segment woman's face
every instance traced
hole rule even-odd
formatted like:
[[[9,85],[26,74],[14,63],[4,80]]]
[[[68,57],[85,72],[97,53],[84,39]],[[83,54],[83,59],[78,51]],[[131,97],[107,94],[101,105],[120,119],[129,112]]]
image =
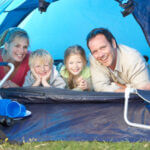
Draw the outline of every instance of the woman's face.
[[[7,50],[8,57],[9,61],[13,62],[11,63],[18,62],[22,62],[26,55],[28,50],[27,51],[28,47],[29,43],[28,45],[28,39],[21,37],[15,37],[13,41],[12,42],[8,44],[7,42],[5,45],[5,50]]]
[[[70,55],[67,61],[67,68],[70,73],[75,76],[79,75],[81,72],[84,66],[84,64],[82,58],[79,54],[74,54]]]

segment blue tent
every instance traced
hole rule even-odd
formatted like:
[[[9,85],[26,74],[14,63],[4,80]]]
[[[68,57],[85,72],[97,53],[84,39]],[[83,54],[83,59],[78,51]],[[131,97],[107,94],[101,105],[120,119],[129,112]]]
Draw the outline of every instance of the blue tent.
[[[143,55],[147,55],[150,57],[149,53],[150,37],[150,33],[149,29],[150,23],[149,18],[150,8],[149,10],[150,4],[149,0],[145,0],[141,2],[140,0],[133,0],[133,6],[129,6],[134,8],[132,13],[125,17],[124,18],[121,12],[125,10],[120,7],[118,2],[114,0],[109,0],[109,3],[105,0],[94,0],[96,1],[88,0],[53,0],[46,0],[52,3],[47,7],[47,12],[40,13],[39,8],[38,0],[25,0],[21,5],[9,12],[4,19],[0,26],[0,34],[9,27],[15,26],[19,26],[27,30],[30,36],[31,41],[30,48],[32,51],[38,48],[44,48],[48,50],[52,55],[54,59],[62,59],[64,51],[67,47],[71,45],[78,44],[82,45],[85,49],[88,57],[89,51],[86,45],[86,37],[89,31],[96,27],[105,27],[109,29],[115,36],[118,42],[118,43],[125,44],[134,48],[140,51]],[[7,10],[11,10],[10,6],[14,3],[11,4]],[[1,14],[5,15],[5,12]],[[128,10],[128,8],[125,9]]]
[[[5,5],[1,11],[2,13],[0,17],[1,22],[0,29],[0,33],[10,27],[19,26],[27,30],[30,36],[31,41],[29,49],[34,50],[38,48],[44,48],[48,50],[55,59],[62,59],[64,51],[68,46],[75,44],[80,44],[85,48],[88,56],[89,51],[86,45],[86,36],[90,30],[96,27],[106,27],[110,29],[115,36],[118,42],[132,47],[138,49],[141,53],[149,56],[150,34],[150,22],[149,18],[150,10],[150,0],[130,0],[131,3],[122,3],[122,0],[109,0],[109,2],[105,0],[46,0],[43,8],[39,7],[39,0],[25,0],[10,12],[3,12],[11,9],[11,5],[15,2],[10,0],[9,6]],[[0,95],[4,98],[8,98],[25,104],[28,110],[32,111],[32,116],[29,117],[22,120],[15,120],[15,124],[9,127],[0,126],[0,129],[7,135],[10,140],[27,141],[32,138],[38,141],[60,140],[91,141],[95,140],[102,141],[111,141],[115,142],[120,141],[129,141],[133,142],[138,141],[150,141],[150,130],[142,129],[129,126],[123,119],[124,101],[124,93],[92,92],[79,92],[64,90],[41,88],[10,88],[8,89],[0,89]],[[150,106],[145,102],[143,102],[139,96],[133,94],[130,99],[128,115],[131,121],[143,124],[149,124],[150,120]],[[147,98],[150,98],[149,93],[146,93]],[[42,13],[38,10],[47,11]]]

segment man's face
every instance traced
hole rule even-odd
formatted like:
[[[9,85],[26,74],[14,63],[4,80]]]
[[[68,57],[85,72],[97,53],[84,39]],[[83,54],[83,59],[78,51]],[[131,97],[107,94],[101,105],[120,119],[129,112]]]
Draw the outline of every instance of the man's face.
[[[116,44],[114,38],[112,41],[112,46],[109,42],[105,37],[104,35],[100,34],[97,35],[97,36],[93,38],[89,41],[89,45],[88,45],[91,51],[91,53],[97,61],[101,63],[103,65],[112,69],[113,70],[114,70],[116,63],[116,52],[117,54],[116,48]]]

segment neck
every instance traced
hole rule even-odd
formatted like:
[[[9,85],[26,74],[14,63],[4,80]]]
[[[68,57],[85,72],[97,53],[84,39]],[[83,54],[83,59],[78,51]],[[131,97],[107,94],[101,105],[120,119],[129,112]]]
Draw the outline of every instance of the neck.
[[[3,55],[2,57],[4,62],[8,62],[13,64],[15,67],[15,69],[18,65],[19,67],[20,62],[17,62],[9,58],[8,59],[6,55]]]
[[[109,68],[114,71],[115,67],[116,67],[117,59],[117,49],[116,47],[114,54],[114,58],[112,64]]]

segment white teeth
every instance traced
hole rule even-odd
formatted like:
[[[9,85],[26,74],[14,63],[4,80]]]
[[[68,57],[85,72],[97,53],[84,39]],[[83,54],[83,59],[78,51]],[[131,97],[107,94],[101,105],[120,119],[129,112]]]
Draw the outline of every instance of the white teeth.
[[[20,54],[17,54],[18,57],[22,57],[24,55]]]

